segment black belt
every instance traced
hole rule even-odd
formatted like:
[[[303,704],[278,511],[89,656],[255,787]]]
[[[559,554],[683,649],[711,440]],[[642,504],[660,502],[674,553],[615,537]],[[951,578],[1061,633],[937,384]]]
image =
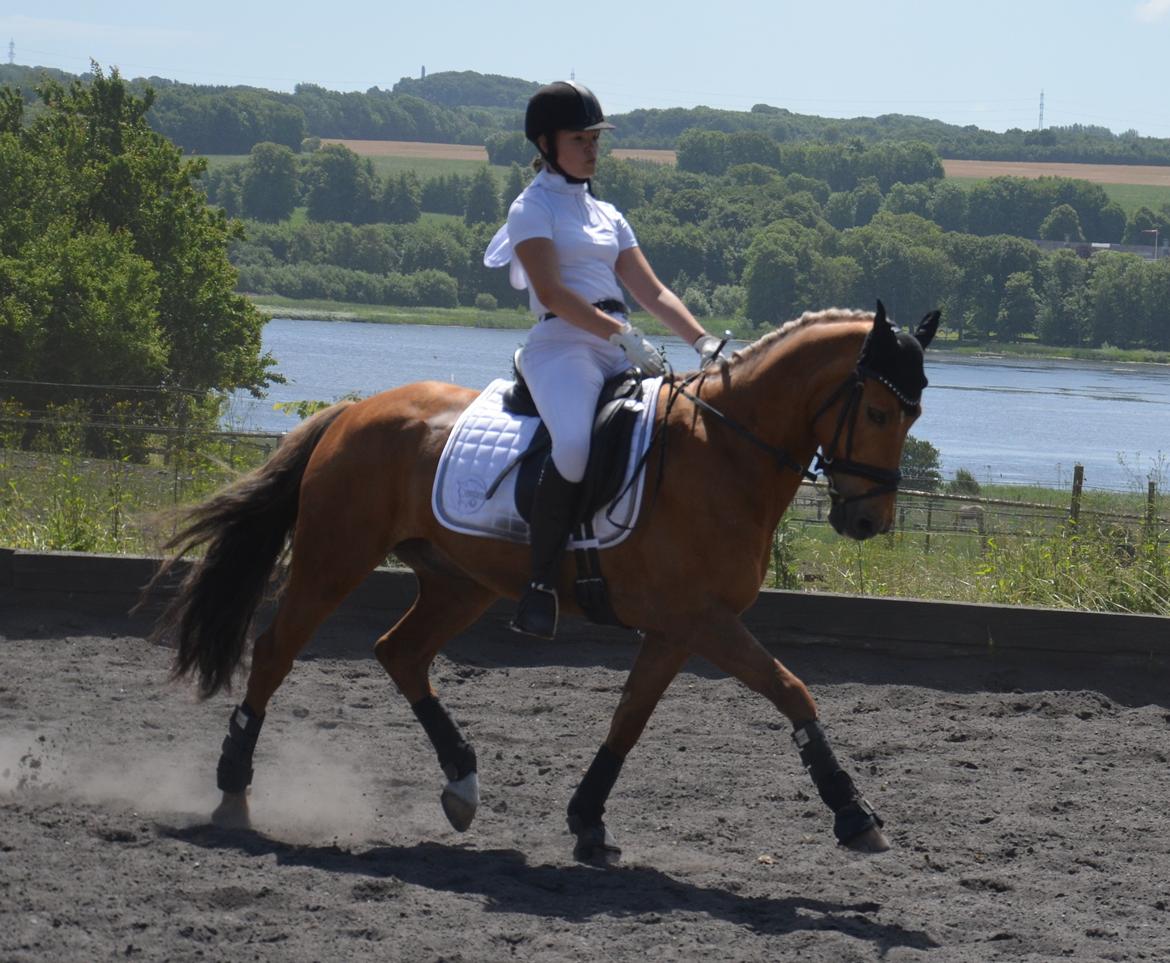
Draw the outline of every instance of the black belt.
[[[605,299],[593,302],[592,305],[607,313],[619,313],[629,315],[629,310],[625,303],[620,300],[614,299]],[[542,322],[558,316],[553,312],[547,312],[538,319]]]

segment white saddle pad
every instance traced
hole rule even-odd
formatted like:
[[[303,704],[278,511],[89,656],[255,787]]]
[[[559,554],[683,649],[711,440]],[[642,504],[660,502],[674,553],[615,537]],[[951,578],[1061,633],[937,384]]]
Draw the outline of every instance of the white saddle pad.
[[[515,508],[515,489],[519,465],[514,466],[488,499],[487,491],[527,448],[540,423],[536,417],[518,416],[503,409],[503,394],[512,382],[504,378],[493,381],[461,415],[448,438],[434,481],[432,503],[434,514],[444,527],[465,534],[528,543],[528,527]],[[652,435],[656,402],[662,378],[642,382],[642,399],[627,402],[640,412],[633,434],[621,490],[626,490],[616,504],[604,506],[592,519],[596,542],[581,543],[571,539],[570,547],[582,544],[603,548],[616,546],[627,537],[638,516],[646,472],[640,472],[635,483],[629,484],[631,473],[647,448]]]

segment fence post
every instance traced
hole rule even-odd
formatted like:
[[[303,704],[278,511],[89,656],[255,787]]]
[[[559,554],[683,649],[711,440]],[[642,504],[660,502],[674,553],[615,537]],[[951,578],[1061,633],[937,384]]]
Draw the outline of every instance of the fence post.
[[[1074,465],[1074,475],[1069,517],[1070,524],[1074,526],[1079,522],[1079,518],[1083,488],[1084,468],[1081,464]]]
[[[927,506],[926,521],[925,552],[929,553],[931,549],[931,534],[932,522],[933,500],[928,500]]]
[[[1155,480],[1149,480],[1148,485],[1147,504],[1145,524],[1146,539],[1151,542],[1154,542],[1156,535],[1156,500],[1157,486]]]

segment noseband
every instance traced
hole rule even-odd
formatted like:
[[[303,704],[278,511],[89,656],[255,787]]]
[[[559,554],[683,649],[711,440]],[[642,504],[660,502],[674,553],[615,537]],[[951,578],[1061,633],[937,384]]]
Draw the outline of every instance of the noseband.
[[[829,492],[832,503],[842,506],[865,499],[897,492],[902,476],[899,469],[891,470],[853,460],[851,456],[856,426],[859,415],[865,380],[871,377],[890,387],[904,408],[914,410],[919,406],[906,400],[884,378],[858,366],[818,410],[813,419],[813,425],[843,396],[847,398],[838,415],[834,434],[826,452],[823,446],[817,451],[814,461],[814,473],[824,474],[829,483]],[[834,473],[849,474],[868,479],[877,483],[858,495],[844,496],[836,489]],[[844,458],[836,457],[843,433],[845,437]]]
[[[820,407],[812,420],[814,424],[844,397],[846,401],[841,407],[832,439],[827,447],[822,446],[816,451],[811,472],[782,448],[769,444],[710,404],[686,389],[686,385],[699,376],[695,375],[683,382],[676,390],[699,407],[713,415],[727,427],[770,455],[783,468],[793,470],[807,480],[815,482],[821,473],[828,479],[830,498],[833,504],[842,506],[868,498],[897,492],[902,475],[899,469],[891,470],[852,459],[851,454],[865,380],[872,378],[892,388],[880,375],[858,366],[838,387]],[[837,473],[855,475],[877,483],[858,495],[844,496],[835,488],[834,477]],[[895,391],[896,396],[904,408],[911,410],[918,408]],[[845,439],[844,457],[837,457],[843,435]]]

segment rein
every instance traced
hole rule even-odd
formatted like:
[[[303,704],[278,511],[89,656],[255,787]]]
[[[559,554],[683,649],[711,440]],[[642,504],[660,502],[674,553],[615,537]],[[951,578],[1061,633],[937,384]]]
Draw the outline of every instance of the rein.
[[[672,388],[673,393],[681,394],[698,407],[711,414],[725,426],[772,457],[780,468],[794,471],[805,479],[815,482],[821,473],[828,479],[831,502],[841,505],[897,491],[902,477],[900,470],[891,470],[853,460],[851,456],[861,397],[865,380],[876,375],[859,366],[847,377],[820,407],[812,419],[814,424],[845,396],[848,400],[841,408],[832,439],[827,448],[821,446],[815,454],[812,471],[807,468],[784,449],[768,443],[687,388],[703,372],[697,372]],[[877,483],[859,495],[844,496],[834,487],[833,472],[862,477]],[[848,430],[845,440],[845,454],[843,458],[835,457],[847,425]]]

